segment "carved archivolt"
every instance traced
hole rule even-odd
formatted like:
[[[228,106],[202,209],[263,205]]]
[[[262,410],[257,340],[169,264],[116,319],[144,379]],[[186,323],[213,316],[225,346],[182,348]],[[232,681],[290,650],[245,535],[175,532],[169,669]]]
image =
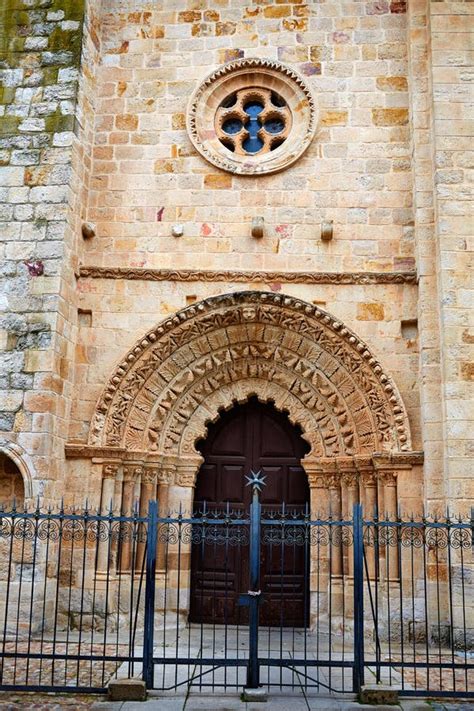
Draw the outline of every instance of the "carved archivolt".
[[[116,370],[98,402],[91,426],[89,444],[183,456],[195,454],[195,442],[205,434],[207,424],[219,416],[219,411],[256,394],[262,401],[273,401],[278,409],[287,411],[291,420],[300,425],[314,456],[331,457],[387,451],[409,451],[410,435],[404,406],[395,386],[364,343],[341,323],[317,307],[291,297],[264,292],[241,292],[211,298],[183,310],[148,333],[130,352]]]

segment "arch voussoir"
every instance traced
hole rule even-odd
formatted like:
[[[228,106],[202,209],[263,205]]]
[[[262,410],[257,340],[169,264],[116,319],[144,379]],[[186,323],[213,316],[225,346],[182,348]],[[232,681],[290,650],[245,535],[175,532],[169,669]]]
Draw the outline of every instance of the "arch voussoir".
[[[98,403],[91,427],[89,443],[189,456],[194,453],[196,440],[204,435],[208,423],[216,418],[219,411],[255,395],[263,401],[271,400],[278,409],[287,411],[291,420],[299,424],[314,454],[327,457],[371,453],[377,451],[407,451],[410,447],[410,433],[405,409],[396,387],[367,346],[342,324],[317,307],[290,297],[262,292],[242,292],[211,298],[187,308],[161,324],[138,343],[118,367]]]

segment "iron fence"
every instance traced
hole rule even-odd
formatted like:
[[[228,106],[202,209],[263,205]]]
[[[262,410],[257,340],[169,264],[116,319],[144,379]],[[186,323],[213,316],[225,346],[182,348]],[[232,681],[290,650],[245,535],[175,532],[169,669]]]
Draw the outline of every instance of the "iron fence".
[[[247,512],[226,506],[209,511],[204,504],[191,515],[181,511],[159,516],[157,503],[151,500],[147,516],[81,511],[11,510],[0,512],[0,688],[102,692],[113,677],[143,676],[149,688],[168,690],[179,688],[240,690],[247,685],[278,689],[300,689],[309,694],[322,691],[357,692],[363,683],[387,681],[406,695],[467,696],[474,694],[473,519],[363,519],[361,505],[355,505],[352,517],[344,519],[311,515],[309,508],[262,507],[256,497]]]

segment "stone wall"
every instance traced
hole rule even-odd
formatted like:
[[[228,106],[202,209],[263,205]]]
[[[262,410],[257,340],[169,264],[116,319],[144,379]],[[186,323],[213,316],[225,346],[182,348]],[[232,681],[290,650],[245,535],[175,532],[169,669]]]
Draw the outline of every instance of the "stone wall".
[[[474,40],[472,19],[474,11],[470,2],[430,2],[431,78],[433,95],[434,161],[436,236],[438,247],[438,286],[439,292],[443,402],[442,411],[446,497],[457,509],[459,500],[474,501],[473,473],[474,453],[472,442],[473,429],[474,373],[474,333],[472,319],[474,296],[472,275],[473,255],[472,169],[474,164],[473,140],[474,126],[472,115],[473,86],[472,55]]]
[[[107,377],[134,342],[159,320],[205,296],[251,288],[282,291],[319,304],[333,312],[367,341],[393,375],[409,409],[415,444],[421,446],[418,428],[416,286],[409,283],[335,286],[287,282],[284,271],[328,272],[381,271],[411,272],[415,266],[407,81],[406,13],[404,3],[304,3],[244,6],[220,3],[171,3],[162,8],[153,3],[118,2],[103,2],[96,32],[103,62],[96,69],[95,131],[86,219],[95,225],[96,236],[83,244],[81,258],[86,267],[133,267],[202,270],[273,270],[274,278],[226,278],[184,281],[172,277],[159,283],[126,279],[79,279],[80,330],[76,364],[77,399],[71,419],[71,441],[85,441],[93,408]],[[211,166],[193,149],[184,126],[189,96],[203,78],[224,61],[253,56],[281,60],[302,74],[315,94],[319,117],[318,135],[305,155],[292,167],[276,175],[257,177],[234,176]],[[250,234],[251,218],[262,215],[265,221],[264,238],[257,240]],[[334,240],[326,243],[319,238],[323,220],[334,220]],[[172,237],[172,225],[183,223],[183,237]]]
[[[4,85],[0,95],[1,311],[0,352],[1,431],[34,459],[36,493],[62,494],[65,472],[64,441],[85,443],[95,403],[115,366],[144,333],[162,319],[203,298],[230,291],[260,289],[290,294],[327,309],[364,339],[398,386],[409,413],[414,449],[424,449],[425,501],[442,505],[447,497],[457,503],[470,495],[467,385],[473,374],[467,351],[473,338],[468,329],[467,203],[470,159],[467,120],[468,3],[388,0],[369,2],[235,2],[224,0],[172,0],[162,3],[140,0],[87,0],[85,18],[82,0],[6,0],[0,11],[0,70]],[[205,76],[223,63],[243,57],[278,59],[300,73],[313,90],[318,113],[318,131],[308,151],[291,167],[271,176],[234,176],[210,165],[195,150],[184,127],[189,97]],[[84,465],[78,461],[67,464],[79,496],[84,493]],[[264,217],[264,237],[252,238],[251,224],[254,217]],[[334,239],[321,241],[321,223],[333,220]],[[181,238],[171,235],[176,223],[184,225]],[[82,239],[83,223],[90,223],[89,239]],[[62,481],[45,489],[45,481]]]
[[[37,487],[35,493],[43,493],[45,481],[55,478],[56,461],[61,455],[59,441],[65,439],[65,421],[72,356],[70,348],[69,310],[66,284],[74,281],[68,265],[68,253],[72,246],[65,239],[78,73],[82,38],[83,3],[79,0],[4,0],[0,10],[0,173],[1,232],[0,249],[1,274],[0,389],[0,429],[28,453],[35,455],[36,472],[43,483]]]

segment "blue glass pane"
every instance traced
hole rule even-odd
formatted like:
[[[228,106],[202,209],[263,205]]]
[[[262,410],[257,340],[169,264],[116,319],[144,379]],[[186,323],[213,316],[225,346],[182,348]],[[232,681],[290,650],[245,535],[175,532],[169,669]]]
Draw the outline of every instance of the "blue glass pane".
[[[257,136],[249,136],[242,144],[245,151],[249,153],[256,153],[261,150],[264,144],[262,140]]]
[[[273,118],[265,121],[264,127],[266,131],[272,134],[276,134],[281,132],[284,128],[284,124],[282,120],[278,118]]]
[[[257,101],[251,101],[244,106],[244,111],[251,117],[255,117],[259,115],[263,110],[263,105]]]
[[[242,123],[240,119],[236,118],[232,118],[225,121],[222,126],[222,130],[226,133],[231,135],[236,134],[242,129]]]

